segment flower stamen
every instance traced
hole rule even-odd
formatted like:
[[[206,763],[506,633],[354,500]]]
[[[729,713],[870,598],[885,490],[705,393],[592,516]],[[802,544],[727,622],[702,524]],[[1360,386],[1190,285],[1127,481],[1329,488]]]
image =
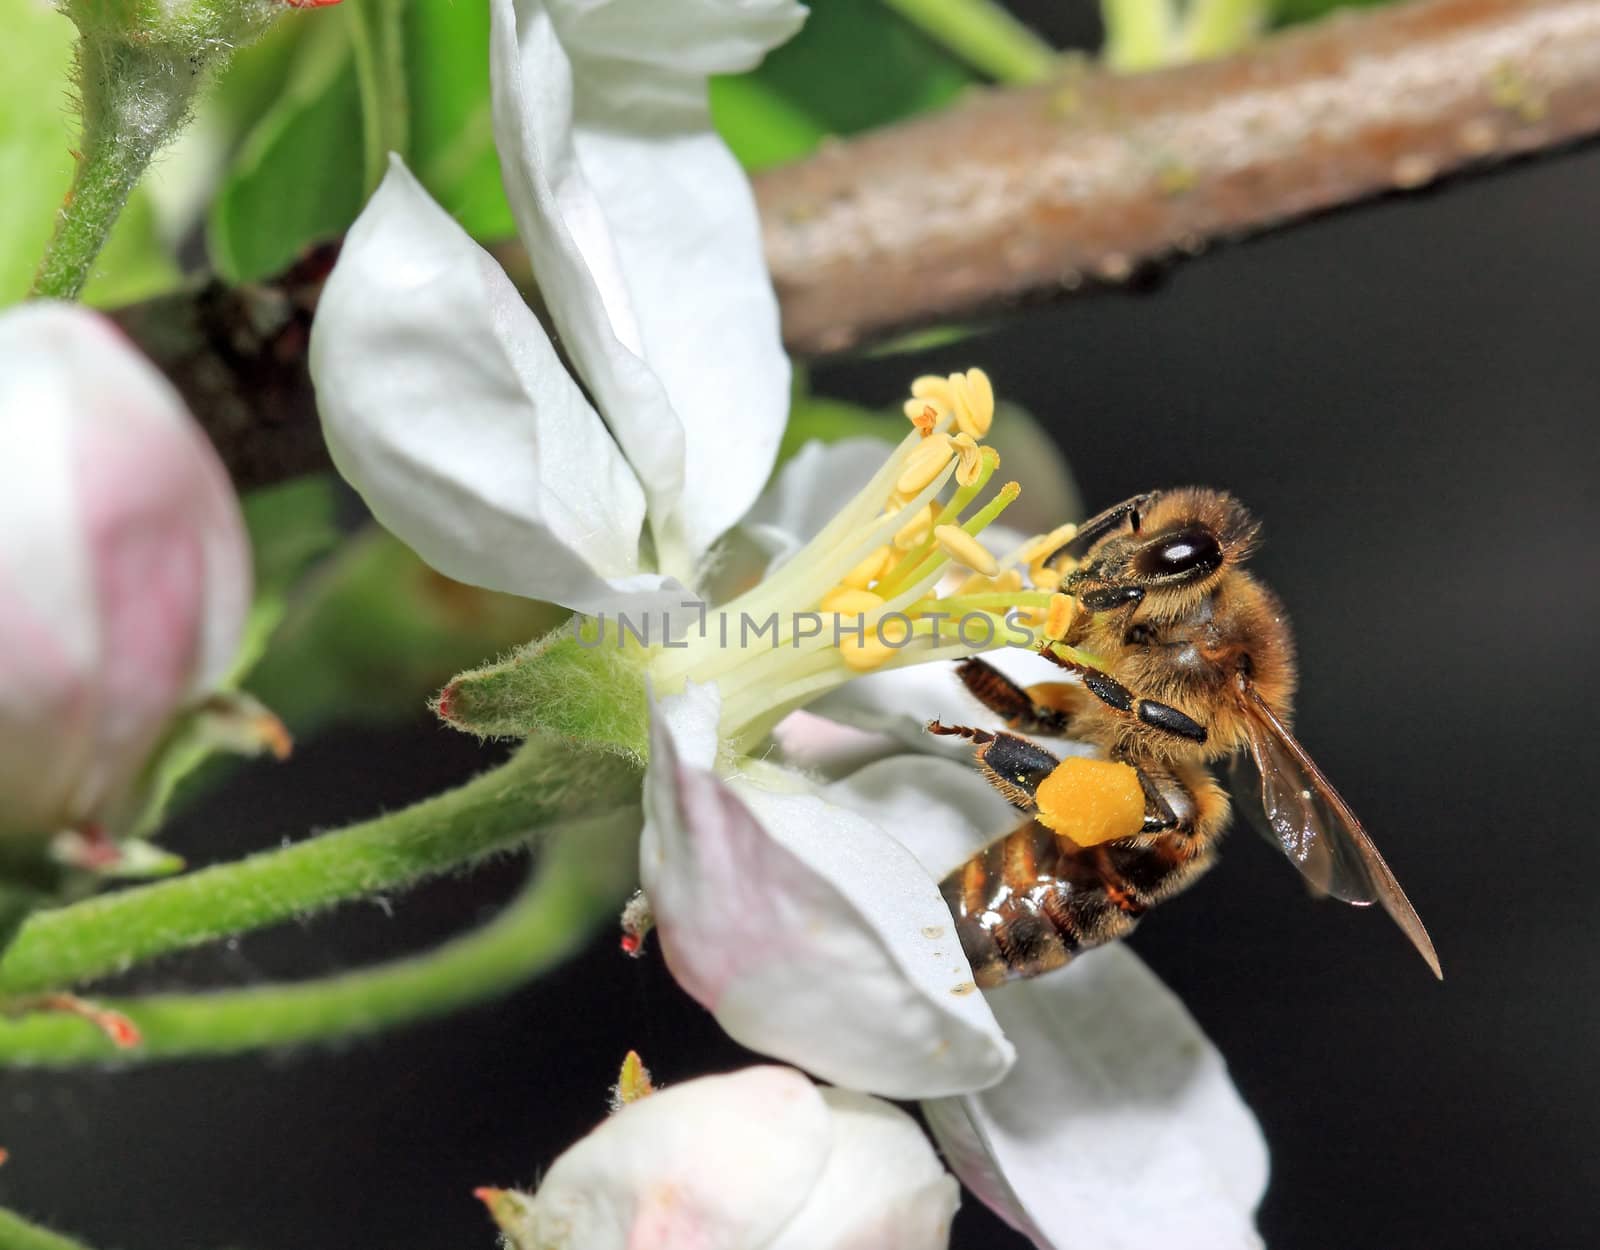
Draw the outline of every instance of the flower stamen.
[[[964,530],[952,525],[942,525],[935,528],[934,536],[939,546],[956,561],[985,576],[994,576],[1000,571],[995,558],[982,544]]]

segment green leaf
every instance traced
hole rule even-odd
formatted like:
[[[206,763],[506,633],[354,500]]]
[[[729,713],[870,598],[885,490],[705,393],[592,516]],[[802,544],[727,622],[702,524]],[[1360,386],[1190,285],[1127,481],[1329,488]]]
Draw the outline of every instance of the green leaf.
[[[310,476],[251,493],[244,501],[243,510],[252,545],[255,593],[246,631],[228,686],[234,688],[265,654],[270,638],[287,613],[293,589],[315,560],[335,549],[339,536],[335,521],[334,484],[329,476]]]
[[[404,0],[349,0],[346,7],[351,19],[352,46],[361,104],[365,189],[370,194],[382,180],[390,152],[409,157],[410,109],[405,71]]]
[[[0,306],[16,301],[27,293],[73,173],[72,150],[79,135],[70,82],[75,30],[67,19],[37,0],[0,0],[0,30],[5,30],[5,73],[0,78],[0,281]],[[176,266],[158,240],[150,200],[143,190],[136,191],[97,263],[87,296],[103,304],[141,297],[171,286],[177,276]]]
[[[714,78],[710,84],[710,103],[714,126],[742,165],[752,172],[804,157],[814,150],[829,133],[819,119],[755,74]]]
[[[489,18],[487,5],[461,5],[455,0],[413,0],[407,13],[406,64],[412,112],[411,151],[418,178],[476,239],[498,239],[512,236],[516,229],[503,189],[493,137],[487,65],[489,57]]]
[[[250,134],[214,202],[209,225],[209,245],[213,266],[232,282],[257,280],[284,268],[311,242],[341,232],[353,221],[363,201],[363,147],[358,117],[361,106],[349,36],[349,22],[334,11],[308,31],[300,42],[286,88]]]
[[[758,69],[733,81],[747,85],[734,89],[727,80],[713,85],[714,119],[736,153],[754,167],[806,155],[826,135],[852,133],[941,107],[977,80],[976,75],[954,56],[881,4],[816,4],[798,36],[769,55]]]

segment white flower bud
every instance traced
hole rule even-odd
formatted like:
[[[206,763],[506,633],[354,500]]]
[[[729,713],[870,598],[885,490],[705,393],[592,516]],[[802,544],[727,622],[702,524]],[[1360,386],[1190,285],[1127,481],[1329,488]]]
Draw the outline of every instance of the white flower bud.
[[[625,1105],[557,1159],[534,1195],[492,1190],[479,1191],[516,1250],[696,1250],[712,1246],[738,1250],[943,1250],[958,1201],[958,1189],[909,1115],[866,1095],[817,1087],[796,1070],[778,1067],[754,1067],[731,1074],[690,1080]]]
[[[107,824],[115,833],[142,768],[179,710],[215,687],[237,649],[250,599],[249,552],[237,503],[220,460],[172,387],[104,318],[74,306],[36,302],[0,314],[0,837],[52,835],[65,829]]]

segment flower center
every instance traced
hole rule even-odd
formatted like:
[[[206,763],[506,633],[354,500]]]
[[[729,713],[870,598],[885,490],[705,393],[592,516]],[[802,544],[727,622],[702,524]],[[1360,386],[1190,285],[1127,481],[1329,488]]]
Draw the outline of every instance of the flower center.
[[[650,675],[661,693],[681,688],[685,681],[716,681],[723,697],[722,734],[738,748],[751,746],[789,712],[865,672],[962,656],[1004,645],[1030,646],[1039,641],[1061,576],[1042,562],[1073,536],[1072,525],[1038,536],[999,556],[981,542],[982,534],[1021,493],[1015,481],[988,490],[1001,458],[982,442],[995,420],[994,393],[987,374],[974,368],[961,375],[918,377],[904,409],[913,427],[870,480],[801,550],[748,591],[709,613],[685,645],[664,649],[650,659]]]

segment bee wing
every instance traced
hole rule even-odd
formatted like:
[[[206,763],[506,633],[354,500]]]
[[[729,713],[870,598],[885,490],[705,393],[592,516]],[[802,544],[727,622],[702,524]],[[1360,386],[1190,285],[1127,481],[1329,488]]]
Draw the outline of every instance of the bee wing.
[[[1424,926],[1395,877],[1350,808],[1293,735],[1252,688],[1243,692],[1249,748],[1235,757],[1231,787],[1240,806],[1257,830],[1290,859],[1317,894],[1363,906],[1378,901],[1411,941],[1437,977],[1442,977],[1439,961]]]

